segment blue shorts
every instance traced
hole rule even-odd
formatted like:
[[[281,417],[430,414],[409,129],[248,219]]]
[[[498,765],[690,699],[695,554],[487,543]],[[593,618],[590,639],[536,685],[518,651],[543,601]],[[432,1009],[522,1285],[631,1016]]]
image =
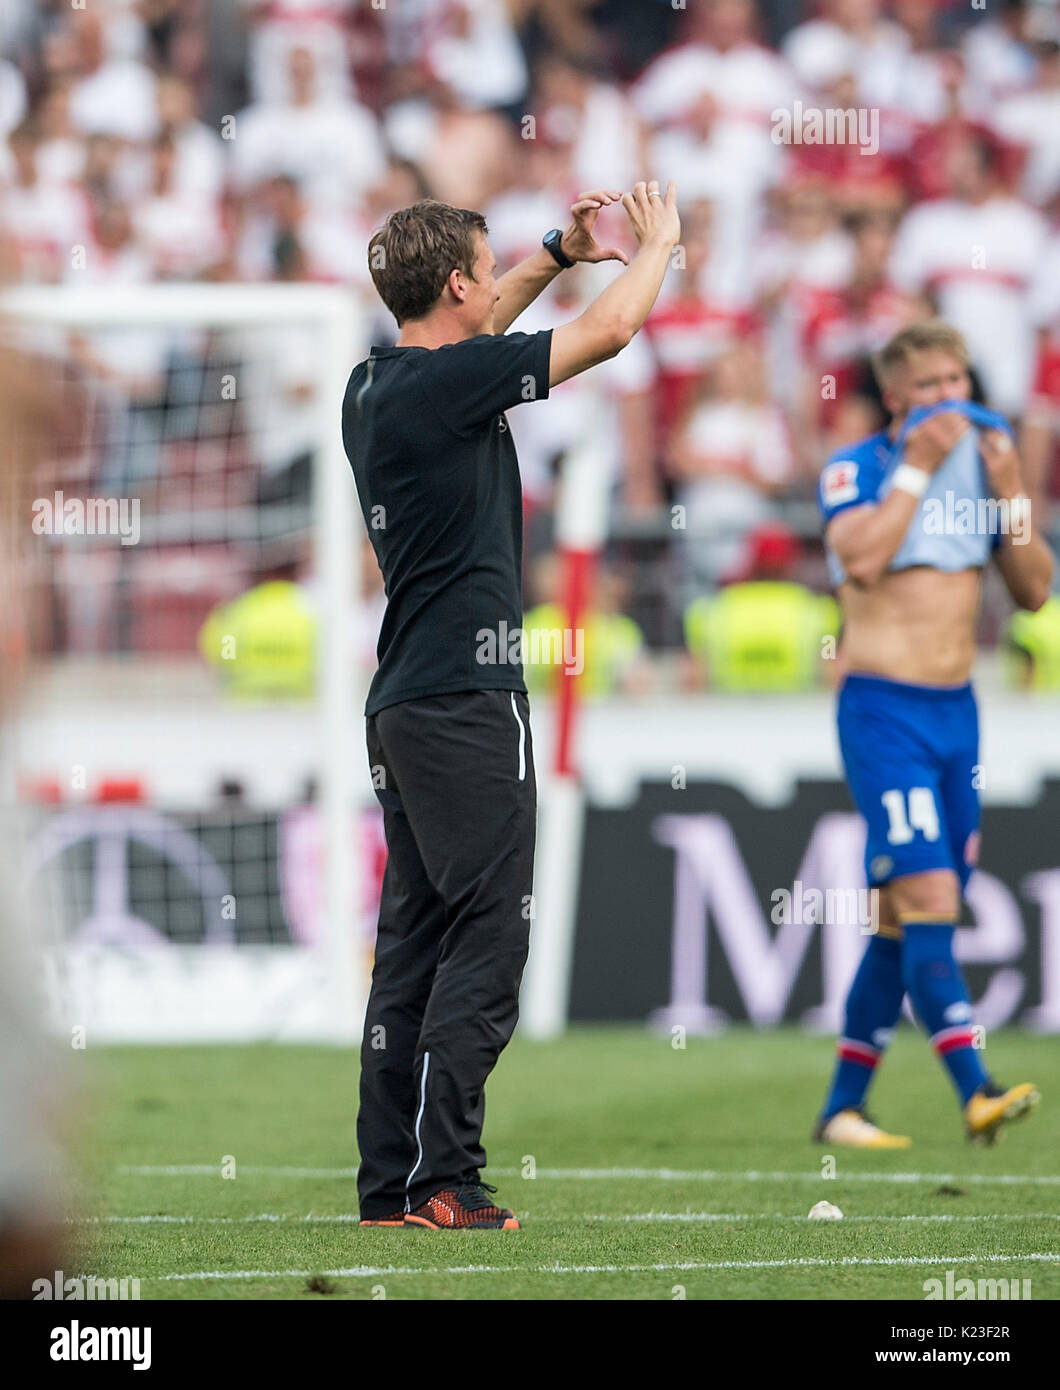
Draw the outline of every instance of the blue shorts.
[[[851,794],[867,825],[865,863],[867,884],[876,887],[898,877],[934,869],[951,869],[958,875],[962,889],[966,886],[978,856],[980,814],[978,791],[978,713],[971,685],[936,687],[908,684],[870,675],[848,674],[839,693],[837,717],[840,746]]]

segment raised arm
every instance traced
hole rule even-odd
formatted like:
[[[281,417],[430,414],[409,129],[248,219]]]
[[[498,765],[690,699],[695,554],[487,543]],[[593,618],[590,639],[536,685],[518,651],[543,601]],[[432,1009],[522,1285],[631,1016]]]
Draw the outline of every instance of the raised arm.
[[[929,478],[951,451],[968,426],[968,420],[956,411],[947,411],[934,416],[910,431],[894,486],[882,502],[849,507],[834,517],[827,527],[826,539],[851,581],[869,588],[879,581],[902,544]],[[905,475],[899,473],[903,466],[916,471]]]
[[[980,449],[993,493],[998,499],[1007,501],[1009,526],[994,554],[995,562],[1010,595],[1019,608],[1036,612],[1046,601],[1050,593],[1056,560],[1049,546],[1038,533],[1033,521],[1033,505],[1026,491],[1020,457],[1008,436],[1000,431],[984,431],[980,440]]]
[[[676,204],[676,185],[671,180],[664,199],[655,181],[649,183],[637,182],[632,193],[623,194],[622,201],[639,243],[638,252],[622,274],[607,287],[576,320],[553,331],[551,345],[550,382],[553,386],[611,357],[627,345],[647,317],[656,300],[674,248],[681,234]]]
[[[500,296],[494,311],[494,332],[505,333],[511,325],[561,271],[561,267],[549,252],[542,247],[499,279],[496,286]],[[628,265],[628,257],[618,248],[601,248],[594,238],[594,227],[601,208],[621,200],[621,193],[605,190],[583,192],[571,209],[572,219],[561,240],[561,249],[571,262],[594,262],[616,260]]]

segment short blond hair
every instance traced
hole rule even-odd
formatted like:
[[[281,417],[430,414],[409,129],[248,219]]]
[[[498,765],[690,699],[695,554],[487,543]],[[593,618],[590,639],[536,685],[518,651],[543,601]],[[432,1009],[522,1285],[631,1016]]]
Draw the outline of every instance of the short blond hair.
[[[927,351],[942,350],[952,354],[966,369],[970,367],[971,359],[965,339],[957,329],[939,319],[929,319],[909,325],[894,336],[872,358],[873,371],[881,388],[885,387],[896,371],[904,367],[913,354]]]

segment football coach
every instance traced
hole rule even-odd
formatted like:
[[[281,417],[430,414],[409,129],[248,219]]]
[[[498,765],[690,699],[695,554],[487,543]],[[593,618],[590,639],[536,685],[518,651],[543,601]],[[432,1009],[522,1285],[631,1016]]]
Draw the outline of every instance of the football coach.
[[[543,403],[551,387],[617,354],[639,330],[654,303],[681,232],[673,182],[663,196],[654,180],[625,193],[589,191],[573,205],[570,226],[546,234],[541,249],[497,280],[483,215],[428,199],[393,214],[369,242],[369,266],[376,289],[400,328],[396,347],[376,347],[352,372],[343,403],[343,439],[388,597],[366,709],[368,751],[388,845],[372,981],[361,1052],[358,1183],[361,1224],[446,1229],[519,1229],[515,1216],[491,1200],[495,1189],[481,1181],[484,1084],[516,1026],[520,980],[528,951],[535,836],[536,792],[526,686],[505,642],[483,639],[521,629],[522,520],[520,474],[504,411],[523,402]],[[627,266],[573,323],[534,335],[505,331],[564,267],[617,259]],[[633,259],[598,244],[593,233],[601,209],[620,200],[640,245]],[[484,649],[503,657],[486,665]]]

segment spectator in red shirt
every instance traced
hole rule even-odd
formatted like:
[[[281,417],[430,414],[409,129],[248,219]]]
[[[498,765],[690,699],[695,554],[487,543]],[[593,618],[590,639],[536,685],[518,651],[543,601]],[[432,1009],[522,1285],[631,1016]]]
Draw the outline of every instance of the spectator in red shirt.
[[[857,129],[842,132],[856,137],[821,143],[801,143],[791,150],[797,170],[824,177],[828,182],[839,209],[848,216],[882,210],[897,215],[905,205],[906,160],[898,153],[888,149],[884,138],[887,112],[875,112],[860,101],[855,76],[848,71],[822,89],[822,109],[858,113]]]
[[[823,288],[812,293],[802,341],[805,370],[796,435],[804,463],[821,458],[822,431],[830,433],[851,394],[874,394],[869,358],[905,324],[929,309],[927,305],[897,290],[889,281],[888,264],[894,240],[894,220],[883,213],[864,217],[854,224],[855,263],[848,283],[838,290]]]
[[[946,197],[952,192],[947,171],[953,156],[971,136],[992,144],[999,174],[1003,182],[1012,183],[1023,159],[1017,150],[1002,145],[984,123],[968,116],[965,99],[969,86],[964,57],[955,51],[940,55],[940,69],[946,97],[946,112],[939,121],[925,128],[914,141],[910,150],[907,171],[907,182],[913,202]]]

